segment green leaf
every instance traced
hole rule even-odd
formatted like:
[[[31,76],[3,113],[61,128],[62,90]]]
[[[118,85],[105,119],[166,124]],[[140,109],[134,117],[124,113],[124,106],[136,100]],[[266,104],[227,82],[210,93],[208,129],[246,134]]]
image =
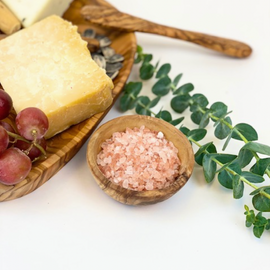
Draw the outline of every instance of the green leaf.
[[[231,139],[232,133],[230,133],[227,138],[223,146],[222,150],[224,151],[227,147]]]
[[[171,65],[169,64],[163,64],[159,69],[157,72],[156,77],[157,78],[161,78],[168,75],[171,69]]]
[[[164,96],[168,94],[170,90],[171,86],[171,79],[167,76],[160,78],[154,85],[153,84],[152,91],[153,93],[158,96]]]
[[[204,128],[209,124],[210,114],[210,110],[207,110],[203,115],[199,124],[199,128]]]
[[[223,164],[231,163],[233,161],[238,157],[236,155],[228,154],[222,154],[218,153],[213,156],[215,159]]]
[[[255,215],[254,210],[249,210],[249,209],[245,204],[245,210],[247,210],[243,213],[246,215],[246,227],[251,227],[255,221]]]
[[[233,178],[236,174],[241,175],[241,169],[238,163],[237,164],[237,160],[234,160],[232,163],[225,167],[227,168],[223,170],[218,174],[218,180],[220,184],[226,188],[231,189],[233,189]]]
[[[173,125],[174,126],[178,125],[180,123],[184,120],[184,117],[181,117],[170,121],[169,123]]]
[[[215,129],[214,133],[217,138],[221,140],[226,138],[231,132],[230,126],[229,128],[228,125],[226,123],[229,123],[231,126],[232,122],[230,118],[231,117],[226,117],[224,120],[224,121],[219,122]],[[223,122],[227,122],[225,123]]]
[[[148,108],[149,103],[151,102],[149,98],[150,97],[145,96],[141,96],[138,99],[137,103],[136,101],[136,107],[135,109],[137,114],[144,115],[149,115],[150,117],[151,113]]]
[[[193,112],[191,115],[191,119],[193,122],[194,123],[198,125],[199,125],[201,121],[204,114],[200,111],[195,111],[197,112]]]
[[[206,182],[208,183],[212,182],[215,176],[217,165],[212,159],[212,154],[210,153],[208,153],[204,155],[202,163],[204,175]]]
[[[126,84],[124,88],[124,92],[132,95],[135,97],[137,97],[140,92],[142,88],[142,82],[130,82]]]
[[[253,234],[258,238],[260,238],[264,231],[264,227],[262,226],[254,226],[253,229]]]
[[[227,107],[224,103],[220,102],[216,102],[211,105],[210,109],[212,112],[212,114],[214,117],[221,118],[225,115],[226,115],[227,111]]]
[[[228,172],[225,170],[223,170],[219,172],[218,176],[218,180],[220,184],[224,187],[228,189],[233,189],[233,176]]]
[[[240,133],[249,141],[253,141],[258,140],[258,136],[256,131],[253,127],[249,125],[244,123],[239,123],[241,124],[237,124],[233,129],[232,138],[236,139],[237,140],[242,140],[242,139],[238,133]]]
[[[264,159],[260,159],[251,167],[250,171],[254,173],[262,176],[264,175],[266,170],[270,164],[270,158],[266,158]]]
[[[139,45],[137,45],[137,50],[136,48],[137,53],[142,53],[143,52],[143,48]]]
[[[137,100],[137,96],[138,96],[142,88],[142,83],[140,82],[129,82],[129,83],[125,85],[124,92],[125,93],[120,99],[120,109],[125,112],[125,111],[130,110],[134,108]]]
[[[140,78],[143,80],[147,80],[153,77],[155,70],[154,66],[148,63],[142,65],[139,72],[140,72]]]
[[[170,112],[166,110],[162,110],[164,111],[160,111],[156,116],[156,118],[158,118],[162,119],[167,122],[168,122],[172,121],[172,117]]]
[[[188,83],[186,84],[185,84],[181,86],[172,93],[175,95],[186,95],[193,90],[194,90],[194,88],[193,84],[189,83]]]
[[[157,97],[153,99],[149,104],[149,108],[152,108],[156,106],[160,100],[160,97]]]
[[[270,187],[266,188],[265,187],[260,189],[260,193],[253,196],[252,202],[255,209],[259,211],[266,212],[270,212],[270,199],[266,198],[263,194],[261,194],[262,191],[267,192],[265,193],[270,194]]]
[[[184,95],[180,96],[176,96],[173,98],[172,98],[171,102],[171,106],[174,111],[180,113],[184,112],[189,106],[190,96],[188,95]]]
[[[216,149],[215,145],[211,142],[209,143],[208,143],[204,145],[199,148],[195,155],[195,160],[197,164],[202,166],[203,164],[203,158],[205,154],[210,153],[216,153]]]
[[[255,142],[250,142],[246,144],[241,148],[243,149],[247,149],[254,152],[262,154],[269,155],[270,157],[270,147],[267,145],[262,144]]]
[[[252,183],[260,183],[264,182],[264,178],[261,176],[248,171],[243,171],[241,175],[243,177],[247,180]]]
[[[197,104],[202,108],[206,108],[209,102],[208,101],[206,97],[202,94],[194,94],[192,97],[192,101]]]
[[[178,129],[186,136],[188,136],[188,135],[190,131],[187,127],[185,127],[183,126]]]
[[[153,57],[152,54],[143,54],[143,65],[148,64],[152,61]]]
[[[239,175],[235,175],[234,177],[233,175],[232,182],[233,192],[233,196],[235,199],[239,199],[242,198],[244,189],[244,185],[242,181],[241,180]]]
[[[183,74],[181,74],[183,73],[179,74],[174,78],[173,83],[173,84],[176,88],[179,82],[182,77]]]
[[[240,164],[241,168],[243,168],[247,166],[251,161],[253,157],[254,157],[252,152],[250,150],[246,149],[243,149],[243,148],[239,151],[238,158],[238,163]]]
[[[191,139],[195,141],[199,141],[203,139],[205,136],[207,132],[205,129],[193,129],[195,130],[191,130],[188,135],[188,139],[191,140]]]

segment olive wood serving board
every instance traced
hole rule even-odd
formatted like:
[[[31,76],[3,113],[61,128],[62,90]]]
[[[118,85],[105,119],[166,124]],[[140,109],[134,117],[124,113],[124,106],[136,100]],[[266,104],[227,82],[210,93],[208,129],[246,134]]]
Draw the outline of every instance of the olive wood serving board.
[[[100,122],[109,111],[111,107],[104,112],[97,114],[90,118],[80,123],[57,135],[47,141],[47,158],[42,161],[38,161],[34,163],[31,171],[26,179],[15,185],[9,186],[0,184],[0,202],[16,199],[28,194],[35,190],[44,184],[64,166],[69,162],[80,149]],[[68,20],[79,27],[81,30],[88,26],[95,29],[99,34],[103,34],[109,37],[112,41],[111,47],[118,53],[124,56],[123,66],[118,75],[114,81],[114,89],[113,91],[114,103],[120,94],[128,78],[132,68],[137,46],[136,39],[134,33],[130,33],[114,31],[95,26],[83,19],[80,13],[81,8],[86,5],[95,5],[112,7],[109,3],[103,0],[74,0],[63,16],[63,18]]]

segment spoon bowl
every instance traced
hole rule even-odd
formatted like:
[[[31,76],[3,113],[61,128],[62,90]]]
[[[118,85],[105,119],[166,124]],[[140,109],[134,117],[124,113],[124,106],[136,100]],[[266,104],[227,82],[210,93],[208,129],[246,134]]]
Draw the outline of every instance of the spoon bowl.
[[[129,115],[116,118],[107,122],[99,127],[93,134],[89,141],[87,148],[87,159],[90,170],[95,180],[101,189],[108,195],[114,199],[124,204],[131,205],[144,205],[153,204],[164,201],[172,196],[182,188],[186,184],[192,173],[194,165],[194,154],[190,143],[184,134],[172,125],[160,119],[148,116],[136,115]],[[101,144],[106,140],[110,138],[114,132],[118,132],[125,131],[127,127],[132,128],[136,127],[140,128],[142,125],[153,131],[162,132],[167,140],[172,142],[178,150],[178,155],[180,162],[179,177],[168,187],[161,189],[139,191],[123,188],[122,186],[115,184],[104,176],[104,175],[100,170],[97,163],[97,156],[101,150]]]

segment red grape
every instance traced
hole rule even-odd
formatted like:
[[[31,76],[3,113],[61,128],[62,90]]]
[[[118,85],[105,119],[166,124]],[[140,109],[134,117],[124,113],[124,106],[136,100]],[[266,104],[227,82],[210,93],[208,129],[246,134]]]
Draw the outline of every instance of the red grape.
[[[0,125],[0,154],[1,154],[7,149],[9,142],[9,138],[8,134],[6,130],[3,126]]]
[[[29,140],[33,140],[40,139],[45,135],[48,129],[49,125],[48,119],[44,112],[37,108],[33,107],[30,107],[23,110],[18,113],[15,120],[18,131],[20,135]]]
[[[27,154],[28,156],[32,161],[40,156],[41,156],[42,152],[37,147],[33,145],[32,148],[30,143],[20,140],[19,140],[15,143],[15,147],[16,147],[23,151],[27,151],[28,150],[31,146],[29,153]],[[42,138],[36,141],[36,143],[40,145],[45,151],[46,149],[46,142],[45,138]]]
[[[16,133],[14,129],[9,123],[2,121],[0,121],[0,126],[3,126],[5,129],[6,130],[12,133]],[[13,143],[14,139],[13,137],[9,136],[9,143],[8,147],[11,147]]]
[[[13,102],[11,98],[7,92],[6,92],[2,89],[0,89],[0,120],[1,120],[7,117],[9,114],[12,108],[13,104]]]
[[[13,148],[9,148],[3,152],[0,156],[0,182],[6,185],[14,185],[26,178],[26,177],[29,173],[32,167],[32,163],[29,157],[26,155],[20,150],[18,148],[12,147]]]

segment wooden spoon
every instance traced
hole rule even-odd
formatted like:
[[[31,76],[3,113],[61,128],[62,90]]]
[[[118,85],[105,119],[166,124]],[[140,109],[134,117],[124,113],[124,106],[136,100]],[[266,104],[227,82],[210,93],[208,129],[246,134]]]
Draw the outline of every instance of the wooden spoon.
[[[183,40],[197,44],[202,46],[225,54],[233,57],[242,58],[248,57],[251,54],[252,50],[247,44],[237,41],[233,40],[200,33],[183,30],[155,23],[118,11],[117,9],[103,6],[87,5],[81,9],[81,13],[84,18],[89,21],[93,23],[101,25],[105,27],[109,27],[124,30],[131,32],[142,32],[156,34],[169,37]]]

